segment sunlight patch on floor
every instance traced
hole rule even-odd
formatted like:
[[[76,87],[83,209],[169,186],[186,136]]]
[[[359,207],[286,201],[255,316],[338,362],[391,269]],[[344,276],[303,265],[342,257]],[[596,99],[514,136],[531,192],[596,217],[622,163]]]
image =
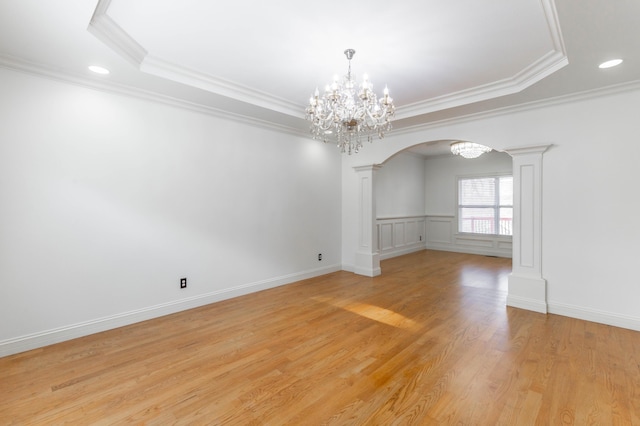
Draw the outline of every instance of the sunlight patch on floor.
[[[313,297],[314,300],[332,305],[350,312],[384,324],[399,328],[408,329],[414,328],[417,325],[415,321],[391,310],[377,306],[360,302],[350,303],[341,303],[333,299],[325,297]]]

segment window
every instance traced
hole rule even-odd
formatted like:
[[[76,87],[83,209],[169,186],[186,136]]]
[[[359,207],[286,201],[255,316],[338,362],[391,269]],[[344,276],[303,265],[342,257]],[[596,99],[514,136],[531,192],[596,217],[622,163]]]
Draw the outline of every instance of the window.
[[[467,233],[502,235],[512,235],[513,206],[513,176],[490,176],[488,177],[464,178],[458,178],[458,232]]]

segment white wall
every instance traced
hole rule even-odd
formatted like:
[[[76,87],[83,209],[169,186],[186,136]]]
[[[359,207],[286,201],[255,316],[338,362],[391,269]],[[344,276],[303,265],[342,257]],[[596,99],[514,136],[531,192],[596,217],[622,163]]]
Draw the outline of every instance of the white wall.
[[[400,153],[390,159],[376,172],[375,179],[376,209],[378,218],[424,215],[425,197],[425,174],[424,157],[409,153]]]
[[[340,269],[340,191],[341,173],[339,152],[329,145],[186,110],[0,69],[0,266],[0,355],[6,354],[323,273]],[[179,290],[179,277],[188,277],[188,289]],[[317,260],[317,253],[323,253],[322,263]]]
[[[640,250],[640,229],[638,225],[640,206],[638,164],[640,160],[640,124],[637,113],[640,102],[640,90],[589,102],[558,108],[560,119],[570,114],[575,117],[558,130],[558,142],[543,157],[543,271],[548,283],[548,297],[550,311],[617,325],[626,326],[640,330],[640,281],[638,273],[638,254]]]
[[[553,145],[543,156],[542,181],[542,274],[547,283],[547,304],[550,312],[633,328],[640,330],[638,270],[636,259],[640,242],[640,229],[637,225],[637,213],[640,209],[637,171],[640,154],[640,144],[636,142],[640,133],[640,124],[637,118],[637,107],[640,103],[640,87],[636,85],[554,103],[530,106],[513,111],[481,115],[468,119],[436,124],[413,132],[398,132],[365,147],[358,156],[343,159],[343,223],[357,218],[357,206],[354,201],[358,191],[352,167],[380,163],[398,151],[423,142],[451,139],[474,141],[500,150],[539,145]],[[343,265],[354,263],[357,240],[355,230],[345,228],[343,235]]]
[[[425,219],[424,215],[425,185],[425,174],[424,157],[406,152],[402,152],[387,160],[375,175],[376,210],[377,214],[378,251],[382,259],[393,257],[424,249],[425,245]]]

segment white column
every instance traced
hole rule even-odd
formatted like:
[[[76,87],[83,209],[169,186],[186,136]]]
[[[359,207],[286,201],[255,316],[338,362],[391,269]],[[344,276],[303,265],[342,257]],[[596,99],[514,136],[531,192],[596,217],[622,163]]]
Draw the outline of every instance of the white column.
[[[512,271],[508,280],[508,288],[507,305],[543,313],[547,313],[546,290],[546,281],[542,276],[542,267],[541,262],[542,248],[541,244],[542,234],[541,226],[542,220],[542,155],[551,145],[511,149],[505,151],[513,157],[514,210],[513,227],[513,260]]]
[[[358,247],[355,259],[355,267],[354,272],[358,274],[373,277],[381,274],[380,261],[378,250],[377,234],[376,229],[376,214],[374,184],[374,179],[375,171],[382,167],[379,165],[371,165],[369,166],[354,167],[357,174],[358,184]]]

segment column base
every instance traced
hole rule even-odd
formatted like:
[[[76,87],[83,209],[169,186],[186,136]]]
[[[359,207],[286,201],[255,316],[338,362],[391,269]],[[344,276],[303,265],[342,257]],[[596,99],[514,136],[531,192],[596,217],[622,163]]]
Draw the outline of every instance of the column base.
[[[507,306],[519,308],[546,314],[548,311],[546,299],[546,280],[539,278],[535,278],[517,275],[513,273],[508,276],[508,287]]]
[[[366,276],[373,277],[381,275],[380,260],[379,253],[365,253],[358,252],[356,255],[354,273]]]

